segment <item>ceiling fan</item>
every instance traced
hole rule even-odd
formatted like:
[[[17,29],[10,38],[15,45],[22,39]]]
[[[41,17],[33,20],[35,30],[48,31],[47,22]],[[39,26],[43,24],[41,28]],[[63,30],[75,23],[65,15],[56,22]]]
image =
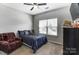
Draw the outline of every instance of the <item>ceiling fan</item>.
[[[33,6],[30,10],[32,11],[35,7],[34,6],[37,6],[39,9],[39,6],[43,6],[48,4],[46,3],[24,3],[24,5],[26,5]],[[48,9],[48,7],[45,8]]]

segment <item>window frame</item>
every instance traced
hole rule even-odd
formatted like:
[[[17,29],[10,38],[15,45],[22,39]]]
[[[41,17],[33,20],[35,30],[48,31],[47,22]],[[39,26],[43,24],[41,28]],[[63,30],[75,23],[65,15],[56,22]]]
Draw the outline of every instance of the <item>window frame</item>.
[[[47,20],[46,32],[45,36],[46,35],[54,36],[58,36],[58,18],[54,18],[50,19],[44,19]],[[52,34],[54,35],[49,34],[48,31],[49,27],[48,29],[48,20],[52,20],[55,19],[57,20],[57,26],[52,26],[57,28],[56,31],[56,35]],[[40,31],[39,32],[40,34],[44,34],[45,33],[40,33]],[[39,22],[41,21],[43,20],[39,20]],[[40,30],[40,26],[39,29]]]

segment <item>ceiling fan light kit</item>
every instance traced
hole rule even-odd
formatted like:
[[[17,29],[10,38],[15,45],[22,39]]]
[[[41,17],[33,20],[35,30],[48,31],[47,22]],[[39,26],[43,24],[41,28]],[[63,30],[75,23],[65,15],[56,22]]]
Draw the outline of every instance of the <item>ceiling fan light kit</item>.
[[[30,9],[32,11],[35,7],[36,5],[38,9],[40,5],[41,6],[44,6],[48,4],[46,3],[24,3],[24,5],[34,6]],[[47,9],[48,9],[48,7],[44,8]]]

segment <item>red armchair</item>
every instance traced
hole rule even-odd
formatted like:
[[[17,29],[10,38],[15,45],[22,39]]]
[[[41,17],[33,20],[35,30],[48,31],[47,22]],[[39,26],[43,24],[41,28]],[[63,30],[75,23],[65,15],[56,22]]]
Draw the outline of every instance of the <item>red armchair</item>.
[[[10,53],[21,46],[22,42],[21,44],[21,39],[17,38],[16,37],[14,33],[12,32],[8,33],[4,33],[0,34],[0,50],[1,50],[7,53]]]

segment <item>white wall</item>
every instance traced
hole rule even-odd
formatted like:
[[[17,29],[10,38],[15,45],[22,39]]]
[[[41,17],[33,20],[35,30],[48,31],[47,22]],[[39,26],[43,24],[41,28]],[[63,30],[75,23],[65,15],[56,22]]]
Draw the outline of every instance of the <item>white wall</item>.
[[[32,16],[20,11],[6,7],[6,6],[0,4],[0,33],[7,32],[17,32],[17,30],[31,30],[32,28]]]

